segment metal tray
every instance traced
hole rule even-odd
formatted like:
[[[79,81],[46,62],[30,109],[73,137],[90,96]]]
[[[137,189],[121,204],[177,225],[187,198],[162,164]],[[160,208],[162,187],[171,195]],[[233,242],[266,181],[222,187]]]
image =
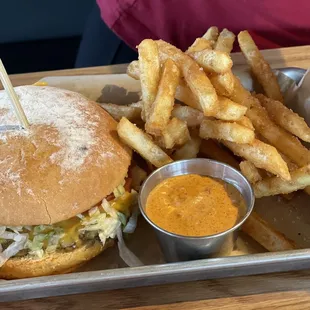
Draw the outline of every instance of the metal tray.
[[[255,207],[257,212],[290,238],[294,240],[302,247],[307,249],[284,252],[272,253],[264,253],[264,249],[254,241],[241,233],[237,242],[237,246],[229,257],[216,258],[169,264],[165,264],[153,231],[140,216],[136,232],[125,239],[127,245],[143,262],[146,266],[131,268],[127,267],[119,257],[117,247],[108,249],[77,272],[69,274],[18,280],[0,281],[0,302],[96,291],[187,281],[217,278],[305,269],[310,267],[310,218],[308,217],[309,197],[303,193],[299,193],[292,201],[284,201],[278,197],[265,198],[257,200]],[[134,96],[134,92],[137,91],[138,84],[134,82],[123,75],[106,76],[56,77],[43,79],[50,85],[71,89],[84,93],[93,99],[102,98],[105,89],[111,85],[127,89],[127,95]],[[306,71],[298,68],[278,69],[298,83]],[[248,88],[255,88],[248,72],[237,73]],[[91,86],[87,89],[86,80]]]

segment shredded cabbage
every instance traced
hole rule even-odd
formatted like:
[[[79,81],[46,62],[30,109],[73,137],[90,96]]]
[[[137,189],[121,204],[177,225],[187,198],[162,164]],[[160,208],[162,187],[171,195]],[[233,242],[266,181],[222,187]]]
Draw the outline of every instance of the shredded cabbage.
[[[11,233],[4,231],[0,236],[0,238],[12,240],[12,243],[3,251],[1,251],[0,256],[0,266],[1,266],[11,257],[17,254],[20,250],[24,249],[26,243],[28,238],[27,234]]]
[[[27,250],[26,254],[38,258],[42,258],[45,253],[52,253],[62,247],[61,239],[66,235],[64,229],[55,224],[53,225],[21,226],[0,226],[0,267],[11,257],[15,256],[20,250]],[[94,237],[98,236],[103,246],[108,238],[115,238],[117,235],[117,231],[121,232],[123,226],[125,232],[129,233],[133,232],[136,226],[136,221],[138,214],[136,208],[128,222],[125,214],[118,211],[104,198],[100,207],[94,207],[86,213],[77,215],[80,221],[81,228],[77,230],[79,233],[88,232],[93,232]],[[124,184],[117,187],[113,192],[116,199],[120,197],[125,193]],[[121,244],[125,244],[121,238]],[[135,194],[133,191],[131,194]]]

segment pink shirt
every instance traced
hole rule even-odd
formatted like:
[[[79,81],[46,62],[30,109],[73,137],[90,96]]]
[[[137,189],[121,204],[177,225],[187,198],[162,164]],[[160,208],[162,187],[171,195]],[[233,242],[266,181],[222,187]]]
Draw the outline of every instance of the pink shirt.
[[[130,46],[134,48],[142,40],[146,38],[161,39],[165,40],[184,50],[198,37],[202,36],[210,26],[216,26],[220,29],[225,27],[237,34],[241,30],[249,30],[259,48],[263,49],[290,46],[294,46],[310,44],[310,8],[308,0],[187,0],[96,0],[101,10],[101,15],[106,24],[121,38]]]

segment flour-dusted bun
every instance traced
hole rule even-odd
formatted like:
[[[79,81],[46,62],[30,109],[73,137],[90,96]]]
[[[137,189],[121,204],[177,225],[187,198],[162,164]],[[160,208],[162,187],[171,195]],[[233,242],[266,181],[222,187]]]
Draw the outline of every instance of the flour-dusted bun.
[[[23,257],[15,257],[8,260],[0,269],[0,279],[14,279],[34,277],[67,273],[75,270],[93,258],[98,255],[108,247],[112,246],[114,242],[110,238],[103,247],[101,242],[96,240],[86,243],[80,247],[68,252],[63,251],[50,254],[46,254],[41,258],[32,258],[27,256]]]
[[[131,151],[119,141],[116,130],[116,121],[98,105],[79,94],[69,91],[52,87],[22,86],[15,89],[30,124],[29,131],[15,130],[0,132],[0,225],[9,226],[50,224],[68,219],[91,208],[98,203],[120,185],[126,176],[131,159]],[[13,126],[18,124],[6,92],[0,92],[0,126]]]

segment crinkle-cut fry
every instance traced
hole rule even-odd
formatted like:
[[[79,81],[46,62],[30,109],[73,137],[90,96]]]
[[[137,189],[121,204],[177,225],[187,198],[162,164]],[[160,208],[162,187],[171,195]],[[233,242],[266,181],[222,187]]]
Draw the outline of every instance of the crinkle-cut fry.
[[[212,48],[213,48],[217,40],[219,35],[219,31],[217,27],[216,26],[212,26],[212,28],[211,26],[203,36],[203,38],[209,40],[211,42],[212,46]]]
[[[201,141],[201,139],[199,136],[193,135],[192,135],[189,141],[185,143],[185,144],[175,151],[175,152],[172,156],[174,160],[178,160],[187,159],[196,158],[198,153],[199,153]]]
[[[237,121],[241,119],[245,114],[247,110],[247,108],[246,107],[231,100],[227,98],[222,96],[218,96],[218,102],[219,108],[215,114],[214,115],[215,118],[228,121]]]
[[[296,249],[297,247],[295,243],[280,232],[279,232],[267,222],[260,217],[256,212],[252,212],[249,217],[241,227],[242,231],[243,231],[269,251],[271,252],[286,251]]]
[[[245,116],[241,117],[238,121],[237,119],[237,123],[246,127],[254,131],[255,130],[253,125],[251,121],[248,117]]]
[[[243,126],[236,123],[227,122],[216,120],[204,119],[201,124],[199,134],[201,138],[206,139],[214,139],[222,141],[222,140],[229,141],[237,143],[250,143],[254,140],[255,136],[254,131],[248,128]]]
[[[131,77],[137,80],[141,79],[140,78],[140,74],[139,61],[137,60],[135,60],[130,63],[129,64],[127,67],[126,73]]]
[[[174,147],[176,145],[182,145],[186,143],[190,138],[190,136],[188,128],[186,122],[185,122],[174,117],[169,122],[165,129],[163,130],[162,134],[162,138],[166,149],[170,149]]]
[[[236,155],[242,157],[247,160],[251,162],[258,168],[260,168],[279,176],[285,180],[290,180],[290,174],[287,165],[278,152],[276,148],[270,145],[264,143],[259,140],[255,139],[251,144],[238,144],[233,142],[225,141],[221,142],[230,149]]]
[[[223,148],[215,141],[211,139],[207,139],[209,140],[203,140],[201,141],[200,152],[203,156],[208,158],[223,162],[239,170],[239,163],[235,157],[229,152]]]
[[[262,86],[266,94],[270,98],[283,102],[283,97],[281,93],[279,85],[276,77],[272,71],[269,64],[265,60],[256,45],[252,38],[248,32],[249,31],[241,31],[238,35],[238,40],[240,48],[258,81]]]
[[[282,102],[271,99],[261,94],[257,94],[255,97],[259,100],[262,105],[267,111],[272,120],[277,124],[302,140],[310,143],[310,129],[304,119],[285,106]]]
[[[142,98],[144,105],[144,112],[147,118],[152,105],[155,99],[157,92],[159,82],[160,78],[160,62],[158,48],[156,42],[150,39],[145,39],[138,45],[139,61],[139,66],[141,86]]]
[[[214,47],[215,50],[218,50],[230,54],[233,48],[233,46],[235,39],[235,34],[225,28],[224,28],[219,35]]]
[[[187,50],[185,53],[187,54],[200,51],[207,49],[212,49],[212,43],[208,40],[204,38],[197,38],[194,42]]]
[[[221,74],[211,74],[210,73],[209,78],[212,84],[216,90],[218,94],[224,96],[229,97],[233,92],[234,88],[234,84],[235,78],[232,72],[228,70],[228,72]]]
[[[280,194],[287,194],[298,190],[303,189],[308,186],[310,186],[310,164],[298,169],[291,172],[291,180],[287,181],[276,177],[272,177],[261,180],[263,181],[258,182],[254,185],[254,189],[255,195],[258,198],[266,196],[270,196]]]
[[[300,167],[307,165],[310,161],[310,151],[305,147],[301,143],[298,139],[274,123],[270,118],[266,110],[262,107],[257,99],[253,97],[254,101],[253,102],[252,107],[248,108],[246,115],[252,122],[254,126],[256,131],[268,141],[268,143],[276,147],[279,151],[287,156],[291,161],[295,163]]]
[[[133,124],[130,121],[123,117],[118,124],[117,129],[118,134],[122,141],[137,152],[144,158],[155,166],[160,167],[173,161],[166,153],[153,142],[149,136]]]
[[[139,106],[138,104],[132,105],[121,105],[109,103],[100,103],[100,106],[110,114],[115,120],[119,121],[122,117],[126,117],[129,120],[134,122],[137,121],[141,120],[142,102],[139,102]]]
[[[255,166],[254,164],[249,161],[242,161],[239,165],[242,173],[248,180],[251,184],[255,184],[257,182],[262,180],[262,177],[259,171]]]
[[[168,43],[159,39],[157,42],[159,48],[160,58],[163,59],[170,58],[175,61],[181,70],[187,84],[195,96],[198,100],[200,107],[204,114],[204,115],[209,116],[213,115],[218,108],[217,99],[217,95],[215,90],[210,81],[204,72],[200,70],[200,69],[196,62],[190,57],[186,55],[180,50]]]
[[[167,59],[163,67],[163,70],[155,100],[150,109],[149,115],[146,122],[145,127],[147,132],[153,135],[160,136],[162,132],[166,127],[170,119],[171,114],[174,104],[176,89],[179,83],[180,75],[180,71],[176,64],[171,59]]]
[[[172,116],[186,122],[188,127],[195,127],[199,126],[204,118],[204,116],[202,112],[196,109],[189,106],[181,106],[183,105],[176,104],[172,112]]]
[[[189,53],[190,56],[208,73],[213,73],[222,74],[231,70],[232,66],[233,65],[232,60],[228,54],[224,52],[218,51],[217,50],[205,49],[205,50],[194,52]]]

